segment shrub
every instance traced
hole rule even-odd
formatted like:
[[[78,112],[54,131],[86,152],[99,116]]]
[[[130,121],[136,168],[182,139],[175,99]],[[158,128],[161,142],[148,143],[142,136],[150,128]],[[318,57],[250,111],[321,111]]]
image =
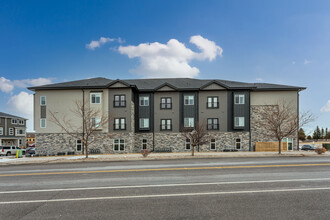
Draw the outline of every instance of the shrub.
[[[327,151],[326,148],[323,147],[315,149],[315,151],[317,154],[321,154],[326,152]]]
[[[141,150],[141,152],[142,156],[143,154],[143,157],[146,157],[151,153],[149,149],[145,149]]]

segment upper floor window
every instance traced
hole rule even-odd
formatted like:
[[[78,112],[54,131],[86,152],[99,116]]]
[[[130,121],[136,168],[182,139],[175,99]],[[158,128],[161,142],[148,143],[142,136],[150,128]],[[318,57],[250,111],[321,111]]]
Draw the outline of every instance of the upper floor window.
[[[40,128],[46,128],[46,120],[47,119],[44,118],[40,119]]]
[[[9,135],[14,135],[14,128],[9,128]]]
[[[126,107],[126,96],[124,95],[115,95],[114,98],[114,107]]]
[[[234,123],[235,127],[244,127],[245,123],[245,118],[243,117],[235,117],[234,119]]]
[[[236,149],[239,149],[237,150],[241,149],[241,139],[239,138],[237,138],[235,142]]]
[[[41,96],[40,99],[40,104],[41,106],[45,106],[46,104],[46,96]]]
[[[115,122],[114,125],[114,130],[125,130],[126,128],[126,119],[124,118],[117,118],[113,121]]]
[[[161,130],[172,130],[172,120],[170,119],[161,119]]]
[[[161,98],[160,108],[163,109],[171,109],[172,107],[172,98],[170,97],[165,97]]]
[[[16,129],[16,135],[25,135],[25,130],[23,129]]]
[[[99,93],[91,93],[90,95],[90,99],[92,104],[100,104],[101,102],[101,94]]]
[[[18,121],[19,125],[24,125],[24,120],[20,119]]]
[[[140,118],[139,122],[140,124],[140,129],[148,129],[149,127],[149,118]]]
[[[100,122],[101,122],[100,118],[91,118],[91,121],[92,127],[97,128],[101,127],[100,126]]]
[[[218,108],[219,106],[218,97],[216,96],[212,97],[208,97],[207,100],[207,108]]]
[[[243,94],[239,94],[241,95],[236,95],[234,96],[234,100],[235,104],[245,104],[245,95]]]
[[[194,118],[184,118],[184,127],[189,128],[193,128],[194,126]]]
[[[194,105],[194,96],[192,95],[188,95],[184,96],[184,105]]]
[[[17,124],[17,119],[11,119],[11,124]]]
[[[218,118],[208,118],[207,121],[207,129],[210,130],[218,130],[219,128],[219,122]]]
[[[3,127],[0,127],[0,135],[3,135]]]
[[[140,104],[140,106],[149,106],[149,97],[147,96],[142,96],[139,98]]]

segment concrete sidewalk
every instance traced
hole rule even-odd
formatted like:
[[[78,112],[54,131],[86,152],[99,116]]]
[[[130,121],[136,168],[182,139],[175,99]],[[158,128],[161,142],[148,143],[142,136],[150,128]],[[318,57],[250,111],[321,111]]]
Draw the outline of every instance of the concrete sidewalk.
[[[148,157],[144,158],[141,154],[137,153],[131,154],[110,154],[90,155],[87,160],[84,155],[62,156],[38,157],[25,157],[21,158],[9,157],[0,157],[0,165],[8,165],[31,164],[44,164],[51,163],[86,162],[111,161],[143,160],[157,160],[168,159],[201,158],[214,158],[237,157],[293,157],[312,156],[316,156],[325,157],[330,156],[329,151],[324,154],[320,155],[314,152],[294,151],[292,152],[285,152],[280,155],[276,152],[196,152],[194,157],[191,156],[191,152],[181,153],[151,153]]]

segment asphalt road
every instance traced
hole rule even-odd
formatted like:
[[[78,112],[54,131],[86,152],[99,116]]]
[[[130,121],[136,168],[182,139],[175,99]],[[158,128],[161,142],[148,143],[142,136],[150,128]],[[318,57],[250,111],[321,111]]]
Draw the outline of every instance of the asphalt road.
[[[231,158],[140,161],[87,163],[23,165],[0,167],[0,219],[141,219],[330,219],[330,158],[324,157],[281,157],[279,158]]]

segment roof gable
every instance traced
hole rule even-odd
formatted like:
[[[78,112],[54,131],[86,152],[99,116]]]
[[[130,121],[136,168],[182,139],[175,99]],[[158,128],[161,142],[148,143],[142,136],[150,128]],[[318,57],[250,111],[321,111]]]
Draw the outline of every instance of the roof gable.
[[[177,89],[176,87],[168,83],[165,83],[155,88],[155,91],[176,91]]]

